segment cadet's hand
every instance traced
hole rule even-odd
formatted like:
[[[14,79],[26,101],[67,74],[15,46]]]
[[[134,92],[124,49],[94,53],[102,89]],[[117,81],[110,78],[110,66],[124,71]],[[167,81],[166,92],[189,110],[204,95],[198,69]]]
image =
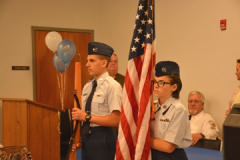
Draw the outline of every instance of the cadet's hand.
[[[81,143],[76,143],[78,144],[73,144],[72,147],[72,152],[73,152],[80,148],[81,147]]]
[[[73,108],[72,113],[72,120],[76,120],[85,121],[86,113],[86,112],[78,108]]]
[[[195,145],[199,140],[203,138],[203,136],[199,133],[193,133],[192,136],[192,145]]]

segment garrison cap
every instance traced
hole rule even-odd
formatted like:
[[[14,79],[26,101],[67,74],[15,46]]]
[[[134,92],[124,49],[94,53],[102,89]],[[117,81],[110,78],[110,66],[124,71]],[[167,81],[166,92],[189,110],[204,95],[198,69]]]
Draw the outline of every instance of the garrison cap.
[[[175,75],[180,76],[180,74],[179,67],[177,63],[172,61],[162,61],[158,62],[155,66],[155,76],[158,77],[169,75]]]
[[[89,42],[88,45],[88,54],[91,55],[102,55],[106,56],[111,57],[111,55],[112,55],[114,51],[113,48],[106,44],[99,42]]]

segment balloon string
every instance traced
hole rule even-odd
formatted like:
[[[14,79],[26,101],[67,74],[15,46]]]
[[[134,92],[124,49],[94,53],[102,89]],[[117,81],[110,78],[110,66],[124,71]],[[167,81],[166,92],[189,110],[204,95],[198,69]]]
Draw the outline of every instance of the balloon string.
[[[65,90],[65,83],[66,79],[65,72],[60,74],[62,74],[62,81],[63,79],[62,86],[62,110],[64,110],[64,104]]]
[[[61,77],[60,81],[61,79],[61,101],[62,111],[64,108],[64,73],[60,73]]]
[[[60,97],[60,105],[61,103],[61,89],[60,91],[61,87],[60,80],[60,76],[58,72],[57,73],[57,78],[59,91]],[[62,107],[62,106],[61,105],[61,107]]]
[[[57,73],[57,78],[59,90],[60,98],[60,102],[62,110],[64,109],[63,105],[64,107],[64,93],[65,87],[63,87],[64,82],[62,81],[64,81],[63,77],[64,78],[62,74],[61,73]]]

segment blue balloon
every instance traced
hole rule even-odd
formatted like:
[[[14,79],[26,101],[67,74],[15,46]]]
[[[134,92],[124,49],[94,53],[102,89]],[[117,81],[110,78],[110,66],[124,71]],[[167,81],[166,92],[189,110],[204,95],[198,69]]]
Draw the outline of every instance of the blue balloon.
[[[57,56],[65,63],[67,63],[71,61],[71,60],[74,56],[76,52],[76,47],[74,43],[70,40],[66,39],[67,40],[63,40],[58,44],[57,51]]]
[[[57,70],[58,71],[62,73],[66,71],[69,66],[70,62],[68,63],[64,63],[57,55],[56,53],[53,58],[53,62],[54,66]]]

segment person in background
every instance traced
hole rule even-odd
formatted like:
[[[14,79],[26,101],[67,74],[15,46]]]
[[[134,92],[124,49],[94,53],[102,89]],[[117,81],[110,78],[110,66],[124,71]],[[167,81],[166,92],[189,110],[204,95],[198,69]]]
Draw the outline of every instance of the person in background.
[[[201,139],[208,139],[215,140],[217,139],[219,130],[218,129],[214,120],[211,115],[205,112],[204,113],[205,98],[203,94],[201,92],[197,91],[191,91],[188,96],[188,107],[190,123],[192,138],[192,145],[194,145]]]
[[[117,82],[108,74],[107,69],[108,64],[113,51],[112,47],[100,42],[90,42],[88,45],[88,51],[87,62],[86,66],[90,75],[93,76],[93,80],[91,80],[86,84],[84,86],[81,99],[82,101],[82,109],[73,108],[72,113],[72,120],[79,120],[83,122],[81,129],[82,147],[82,160],[114,160],[117,135],[112,129],[112,127],[116,127],[119,125],[120,117],[120,111],[122,94],[122,90],[121,85]],[[78,145],[72,147],[74,151]]]
[[[229,102],[229,105],[226,111],[225,112],[225,119],[227,116],[230,112],[232,108],[233,104],[238,103],[240,103],[240,85],[238,85],[234,91]],[[235,74],[237,78],[238,81],[240,81],[240,59],[237,59],[236,64],[236,70]]]
[[[180,77],[179,67],[177,63],[172,61],[159,61],[155,66],[155,76],[153,81],[153,94],[158,98],[155,104],[155,118],[151,122],[151,146],[152,160],[187,160],[187,156],[183,148],[189,147],[192,143],[189,120],[188,119],[188,114],[187,110],[182,103],[178,100],[180,92],[182,87],[182,83]]]
[[[113,53],[111,57],[111,59],[109,63],[108,68],[109,75],[113,77],[116,81],[120,83],[123,88],[125,76],[121,75],[123,74],[118,73],[118,58],[116,53]]]

